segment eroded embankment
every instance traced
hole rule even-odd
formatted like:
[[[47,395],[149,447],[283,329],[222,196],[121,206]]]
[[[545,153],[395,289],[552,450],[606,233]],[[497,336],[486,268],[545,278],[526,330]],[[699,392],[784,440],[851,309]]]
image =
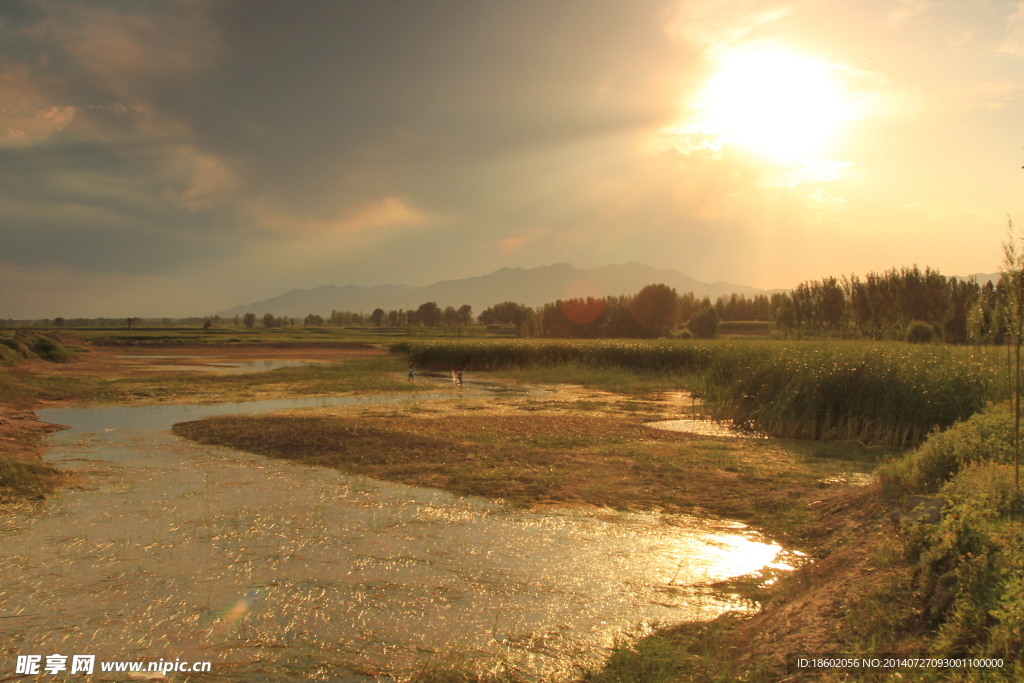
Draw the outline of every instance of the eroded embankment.
[[[44,463],[42,439],[48,434],[62,430],[63,426],[44,423],[32,412],[0,405],[0,503],[22,500],[41,499],[68,481],[67,475]]]

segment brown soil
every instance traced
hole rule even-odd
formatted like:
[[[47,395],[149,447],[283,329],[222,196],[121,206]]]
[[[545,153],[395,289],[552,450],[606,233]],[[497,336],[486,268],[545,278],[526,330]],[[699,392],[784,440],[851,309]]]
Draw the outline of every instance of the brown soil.
[[[42,422],[32,411],[20,410],[0,405],[0,456],[11,459],[29,462],[40,462],[43,450],[40,442],[45,435],[67,428],[66,427]]]
[[[878,545],[896,533],[887,517],[888,507],[882,497],[880,487],[873,486],[831,495],[818,506],[821,530],[835,550],[822,558],[803,567],[786,579],[786,591],[774,601],[767,604],[761,614],[743,623],[736,631],[736,644],[742,646],[747,660],[770,664],[774,667],[784,667],[798,654],[834,654],[848,652],[853,625],[850,618],[858,601],[874,594],[880,586],[891,581],[893,572],[906,571],[898,566],[879,567]]]

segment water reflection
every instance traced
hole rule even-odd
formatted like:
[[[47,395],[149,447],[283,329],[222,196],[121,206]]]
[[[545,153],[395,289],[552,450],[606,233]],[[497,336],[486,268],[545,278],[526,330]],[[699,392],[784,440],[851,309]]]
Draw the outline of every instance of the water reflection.
[[[291,360],[271,360],[263,359],[248,361],[230,361],[203,355],[159,355],[128,354],[117,356],[122,359],[172,360],[189,359],[207,361],[200,364],[187,365],[174,363],[158,364],[151,364],[150,369],[158,371],[186,371],[211,372],[225,374],[240,374],[269,371],[280,368],[301,366],[321,363],[325,361]]]
[[[764,438],[762,434],[750,431],[741,430],[721,422],[709,420],[681,420],[668,420],[645,423],[645,426],[661,430],[688,433],[706,436],[738,438]]]
[[[43,412],[46,419],[73,425],[73,429],[50,436],[50,461],[80,473],[87,490],[63,492],[38,515],[22,515],[4,537],[0,554],[0,647],[20,653],[80,653],[110,659],[167,659],[212,660],[218,676],[246,680],[351,680],[355,673],[402,672],[440,661],[511,667],[533,675],[571,675],[579,665],[598,663],[617,634],[642,624],[709,618],[738,605],[713,594],[706,585],[772,564],[781,550],[734,524],[714,524],[693,517],[611,513],[524,512],[489,501],[382,482],[187,442],[165,431],[171,422],[237,409],[224,406],[171,406]]]

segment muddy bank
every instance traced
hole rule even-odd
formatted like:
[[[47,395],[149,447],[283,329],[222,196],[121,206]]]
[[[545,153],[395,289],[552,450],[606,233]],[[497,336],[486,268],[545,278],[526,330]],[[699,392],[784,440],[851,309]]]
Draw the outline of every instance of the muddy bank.
[[[40,499],[72,481],[72,477],[44,463],[43,458],[43,438],[47,435],[65,428],[61,425],[50,424],[42,421],[32,412],[0,405],[0,503],[10,503],[14,501]],[[5,510],[0,506],[0,514]]]

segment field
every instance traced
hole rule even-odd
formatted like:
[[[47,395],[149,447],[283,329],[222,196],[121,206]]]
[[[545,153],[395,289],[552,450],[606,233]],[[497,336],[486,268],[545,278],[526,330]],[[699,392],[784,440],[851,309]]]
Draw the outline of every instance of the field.
[[[429,405],[412,403],[285,412],[263,416],[211,418],[175,425],[175,432],[190,439],[385,480],[510,501],[523,507],[571,507],[682,512],[743,520],[814,560],[790,575],[754,575],[718,588],[762,606],[760,615],[673,627],[622,641],[605,668],[582,674],[585,681],[780,680],[787,668],[787,652],[998,654],[1021,649],[1020,538],[1020,503],[1008,480],[1009,414],[1000,406],[1007,393],[1003,356],[993,349],[975,356],[966,348],[849,342],[780,342],[756,340],[621,342],[390,339],[390,349],[352,332],[322,335],[333,343],[314,346],[309,337],[269,331],[203,347],[231,359],[265,354],[331,362],[256,374],[219,375],[170,371],[123,358],[126,337],[99,334],[62,363],[29,358],[0,369],[1,436],[19,446],[0,462],[0,492],[10,501],[49,495],[68,482],[40,461],[42,428],[23,411],[47,404],[211,402],[294,396],[389,393],[448,387],[451,369],[465,369],[469,393]],[[940,496],[954,505],[939,525],[893,525],[888,516],[910,494]],[[696,415],[722,418],[750,431],[743,438],[658,431],[645,423]],[[189,356],[189,331],[129,342],[149,348],[181,347],[161,354]],[[802,674],[788,680],[888,680],[883,673]],[[422,674],[423,680],[468,680],[472,674],[442,664]],[[900,680],[947,680],[947,673],[902,671]],[[1000,670],[983,680],[1013,680],[1019,671]],[[473,389],[503,390],[494,400],[473,396]],[[414,383],[404,377],[410,361],[420,373]],[[880,464],[880,484],[862,485]],[[524,386],[547,386],[542,393],[522,393]]]

